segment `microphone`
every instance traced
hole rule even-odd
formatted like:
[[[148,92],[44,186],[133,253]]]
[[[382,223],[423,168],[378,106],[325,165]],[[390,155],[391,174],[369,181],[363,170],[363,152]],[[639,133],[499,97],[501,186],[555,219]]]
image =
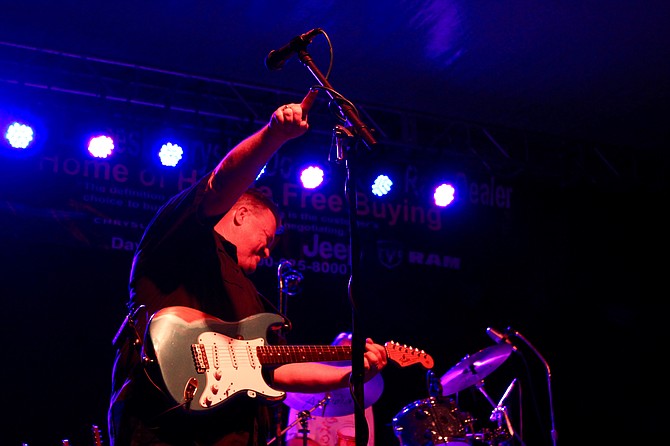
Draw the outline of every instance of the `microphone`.
[[[286,61],[295,53],[302,49],[306,48],[312,41],[316,35],[323,31],[319,28],[315,28],[292,39],[289,43],[278,49],[270,51],[265,60],[265,66],[270,70],[274,71],[282,69]]]
[[[304,278],[300,272],[294,269],[292,263],[288,259],[280,262],[278,269],[278,277],[280,292],[293,296],[297,294],[301,291],[301,282]]]
[[[488,327],[486,330],[488,336],[497,343],[504,342],[512,346],[514,351],[517,350],[509,338],[509,334],[512,329],[509,328],[503,332],[491,327]]]
[[[278,269],[278,273],[279,277],[286,272],[291,270],[292,268],[292,264],[290,261],[286,260],[282,260],[279,264]]]

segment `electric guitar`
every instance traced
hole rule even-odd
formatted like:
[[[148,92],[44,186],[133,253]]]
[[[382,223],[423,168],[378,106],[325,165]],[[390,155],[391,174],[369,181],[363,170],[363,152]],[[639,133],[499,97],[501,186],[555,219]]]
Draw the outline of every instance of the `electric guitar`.
[[[287,393],[271,388],[262,377],[262,367],[266,365],[278,365],[300,362],[321,362],[351,360],[352,346],[314,345],[266,345],[265,338],[269,329],[283,325],[284,320],[280,315],[271,313],[260,313],[246,318],[238,322],[227,322],[189,307],[173,306],[158,311],[151,317],[144,345],[144,361],[153,380],[159,378],[163,388],[176,403],[191,411],[205,412],[220,405],[233,396],[244,394],[251,398],[259,397],[266,402],[276,402],[284,400]],[[433,358],[423,351],[390,341],[385,344],[387,357],[403,368],[417,363],[430,370],[434,364]]]

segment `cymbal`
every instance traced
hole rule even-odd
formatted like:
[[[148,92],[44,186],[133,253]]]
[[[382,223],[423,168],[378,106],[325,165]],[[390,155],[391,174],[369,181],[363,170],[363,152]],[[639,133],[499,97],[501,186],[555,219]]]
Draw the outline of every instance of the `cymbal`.
[[[501,343],[486,348],[465,357],[441,377],[440,381],[442,388],[442,395],[445,396],[453,394],[478,383],[482,380],[497,368],[506,360],[513,350],[512,345],[505,343]]]
[[[296,411],[311,410],[329,395],[331,399],[325,403],[324,407],[318,407],[312,413],[313,416],[326,417],[335,417],[352,414],[354,413],[354,402],[349,388],[344,388],[322,393],[296,393],[288,392],[284,403]],[[383,391],[384,385],[382,376],[378,374],[364,384],[363,390],[364,394],[364,404],[366,408],[375,403],[380,397]]]

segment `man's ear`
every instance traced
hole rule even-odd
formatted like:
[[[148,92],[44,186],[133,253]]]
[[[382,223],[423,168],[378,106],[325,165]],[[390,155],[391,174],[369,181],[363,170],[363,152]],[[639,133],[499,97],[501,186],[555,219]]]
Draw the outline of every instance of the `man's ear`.
[[[249,213],[249,209],[244,206],[240,206],[234,211],[233,220],[234,224],[237,226],[241,226],[243,222],[248,215]]]

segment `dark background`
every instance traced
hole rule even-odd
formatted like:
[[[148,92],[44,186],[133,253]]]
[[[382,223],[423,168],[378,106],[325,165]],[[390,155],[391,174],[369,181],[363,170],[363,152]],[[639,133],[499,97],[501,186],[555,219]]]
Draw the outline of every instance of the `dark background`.
[[[261,64],[267,52],[310,28],[326,29],[336,52],[332,81],[374,121],[384,145],[364,168],[383,162],[419,165],[421,175],[432,176],[431,166],[464,173],[475,182],[495,179],[515,188],[510,210],[467,203],[442,213],[443,229],[435,232],[411,225],[364,232],[360,304],[364,329],[378,342],[394,340],[424,349],[435,358],[434,371],[439,377],[465,357],[493,344],[485,329],[513,327],[534,345],[551,366],[555,416],[559,444],[648,443],[663,438],[663,313],[667,187],[668,45],[665,2],[604,2],[538,6],[533,2],[387,2],[384,7],[359,5],[356,11],[326,2],[290,7],[203,1],[190,11],[177,2],[103,5],[70,3],[20,2],[0,16],[1,107],[18,105],[43,118],[50,134],[41,147],[47,154],[75,151],[79,117],[114,121],[114,128],[149,129],[166,123],[196,138],[218,142],[220,151],[199,158],[198,170],[210,167],[229,146],[264,122],[277,104],[298,100],[314,80],[294,58],[281,72],[268,72]],[[28,168],[30,160],[2,156],[1,287],[4,305],[2,378],[8,408],[2,418],[3,444],[48,445],[69,438],[73,445],[92,444],[91,425],[99,425],[106,436],[106,413],[112,357],[111,340],[123,315],[131,253],[107,248],[91,233],[88,245],[77,237],[78,224],[57,213],[72,206],[62,196],[74,193],[77,184],[59,183]],[[519,350],[485,379],[485,390],[497,401],[514,377],[521,383],[508,400],[516,423],[522,410],[526,445],[550,444],[546,373],[539,358],[517,338]],[[302,294],[290,298],[289,313],[295,327],[289,338],[296,343],[329,343],[338,332],[352,328],[346,277],[306,274]],[[389,424],[404,406],[427,397],[424,369],[387,367],[384,393],[375,407],[379,446],[396,444]],[[411,265],[389,270],[378,262],[376,240],[395,240],[407,247],[433,248],[462,260],[458,269]],[[489,428],[490,404],[472,387],[458,393],[458,407],[477,418],[481,429]],[[318,156],[326,157],[332,123],[322,94],[313,112],[312,141],[321,143]],[[261,268],[254,278],[267,296],[276,299],[276,269]],[[134,100],[189,108],[185,113],[137,105]],[[319,36],[310,47],[320,56],[326,44]],[[295,145],[288,153],[313,152],[313,147]],[[341,177],[329,186],[332,194],[342,190]],[[276,255],[296,256],[290,243]],[[128,66],[85,59],[94,56]],[[169,74],[156,73],[146,67],[163,67]]]

